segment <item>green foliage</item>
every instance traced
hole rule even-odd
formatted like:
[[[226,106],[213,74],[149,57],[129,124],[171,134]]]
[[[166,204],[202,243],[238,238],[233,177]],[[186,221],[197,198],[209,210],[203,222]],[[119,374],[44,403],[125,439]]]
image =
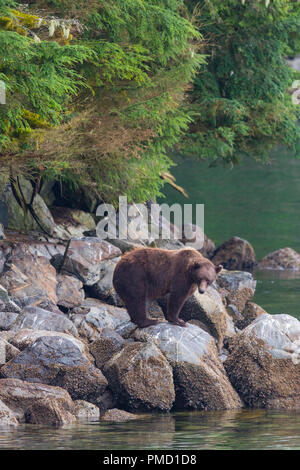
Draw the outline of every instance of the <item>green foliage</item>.
[[[21,169],[58,178],[77,178],[79,184],[89,183],[104,200],[116,202],[120,193],[127,193],[129,200],[142,201],[158,194],[163,183],[160,173],[169,169],[172,163],[167,156],[168,149],[176,144],[191,121],[189,114],[181,107],[187,87],[204,57],[197,54],[197,43],[201,37],[189,20],[181,15],[182,0],[105,0],[77,1],[36,0],[30,2],[30,9],[8,10],[13,22],[0,20],[0,58],[5,53],[8,59],[0,61],[0,77],[7,85],[7,105],[0,108],[0,148],[4,169],[18,154]],[[63,28],[58,26],[64,18],[72,26],[70,40],[63,37]],[[43,18],[37,22],[39,11],[50,11],[56,22]],[[26,15],[34,15],[35,21],[28,22]],[[1,0],[8,8],[14,5]]]
[[[295,149],[300,132],[296,122],[300,111],[291,101],[291,96],[286,93],[291,86],[296,73],[286,65],[285,57],[300,52],[300,7],[297,1],[274,0],[269,2],[254,0],[243,1],[239,0],[204,0],[199,3],[201,30],[205,37],[210,38],[208,49],[210,56],[207,66],[196,78],[190,100],[195,119],[190,132],[183,141],[182,148],[187,154],[209,159],[215,164],[219,161],[224,162],[236,163],[242,155],[251,155],[258,159],[266,158],[270,149],[279,143],[287,144]]]

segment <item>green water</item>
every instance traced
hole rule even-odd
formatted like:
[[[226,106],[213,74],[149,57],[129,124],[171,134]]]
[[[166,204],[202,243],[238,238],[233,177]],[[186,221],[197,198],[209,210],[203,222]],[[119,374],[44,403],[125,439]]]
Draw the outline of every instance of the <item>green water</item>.
[[[183,450],[201,450],[273,449],[300,449],[300,413],[285,413],[261,410],[238,410],[239,411],[177,413],[168,415],[151,415],[147,418],[120,424],[95,423],[91,424],[78,424],[58,429],[32,425],[25,425],[9,432],[0,432],[0,449],[17,449],[50,450],[54,449],[117,450],[139,449],[148,450],[152,449]]]

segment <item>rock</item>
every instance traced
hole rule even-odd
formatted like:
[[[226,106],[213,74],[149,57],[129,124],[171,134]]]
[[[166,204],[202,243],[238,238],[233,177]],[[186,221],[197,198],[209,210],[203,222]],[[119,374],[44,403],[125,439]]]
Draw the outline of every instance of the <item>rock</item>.
[[[90,421],[99,421],[100,417],[100,412],[99,408],[95,405],[91,403],[87,402],[83,400],[77,400],[74,402],[75,408],[75,413],[77,418],[81,420]]]
[[[80,306],[83,301],[84,301],[85,295],[82,282],[78,279],[72,276],[65,275],[61,274],[57,274],[57,286],[56,290],[57,298],[57,304],[68,309],[71,309],[77,306]]]
[[[213,338],[206,332],[194,325],[190,324],[185,328],[167,323],[162,323],[143,329],[136,330],[134,336],[136,340],[153,341],[169,361],[173,369],[176,397],[175,408],[180,409],[192,409],[215,410],[240,408],[242,404],[237,394],[231,385],[227,377],[223,366],[218,356],[218,352]]]
[[[158,248],[160,248],[170,250],[176,250],[180,249],[184,247],[184,245],[180,240],[158,239],[153,242],[149,245]]]
[[[0,430],[2,427],[17,426],[18,424],[18,422],[13,413],[0,399]]]
[[[26,412],[25,419],[27,423],[36,424],[42,424],[47,425],[58,426],[72,424],[76,421],[76,416],[70,412],[65,410],[61,405],[60,400],[44,398],[34,402],[27,408]]]
[[[134,343],[126,345],[120,352],[115,354],[107,364],[103,368],[104,373],[108,380],[109,385],[117,399],[118,404],[128,410],[146,410],[167,411],[171,409],[175,398],[172,370],[168,362],[164,356],[154,344],[148,343]]]
[[[277,270],[300,270],[300,254],[291,248],[287,247],[273,252],[264,257],[258,264],[258,268],[262,270],[270,269]]]
[[[105,413],[108,409],[113,409],[117,404],[116,398],[108,387],[102,395],[98,397],[95,403],[100,410],[101,415]]]
[[[59,254],[54,256],[52,259],[52,263],[56,268],[61,270],[61,273],[75,276],[82,281],[84,285],[91,286],[98,282],[100,278],[100,266],[103,261],[120,256],[121,253],[119,249],[104,240],[91,237],[87,237],[82,239],[72,239],[65,259],[63,263],[63,256]]]
[[[199,250],[201,254],[209,259],[213,256],[215,249],[215,245],[203,232],[201,228],[193,224],[185,224],[183,227],[183,235],[180,241],[186,245],[195,246],[197,250]]]
[[[249,325],[257,318],[262,315],[267,313],[264,309],[255,303],[247,301],[245,307],[245,308],[242,313],[242,319],[236,322],[236,324],[237,328],[241,330],[245,328]]]
[[[103,328],[100,338],[95,340],[90,346],[90,351],[95,359],[96,366],[100,369],[110,360],[115,353],[119,351],[124,347],[125,343],[124,339],[120,335],[114,331],[107,328]]]
[[[55,270],[47,258],[40,256],[35,256],[28,251],[26,244],[20,243],[13,248],[11,253],[8,257],[5,264],[4,271],[0,278],[1,285],[7,290],[9,295],[13,301],[22,307],[29,305],[39,306],[46,308],[56,307],[57,300],[56,289],[57,283]]]
[[[14,331],[18,331],[23,329],[40,330],[54,331],[66,333],[70,333],[72,335],[77,336],[77,331],[72,321],[62,314],[53,313],[38,307],[27,307],[23,309],[23,313],[18,315],[17,319],[11,328]]]
[[[22,380],[62,387],[68,391],[73,399],[80,399],[93,402],[100,395],[104,392],[107,386],[107,381],[101,372],[97,369],[86,359],[82,355],[79,348],[70,340],[59,336],[55,337],[46,336],[38,338],[33,345],[28,347],[23,351],[14,359],[10,361],[0,369],[0,376],[7,378],[18,378]]]
[[[114,270],[120,258],[119,257],[100,263],[100,278],[98,282],[89,288],[89,292],[90,296],[98,299],[115,306],[123,307],[125,305],[116,292],[113,286],[113,276]]]
[[[224,364],[228,375],[232,384],[247,405],[252,407],[271,408],[300,409],[300,322],[294,317],[287,315],[273,315],[265,314],[260,316],[233,339],[230,345],[231,352]]]
[[[9,302],[9,298],[7,290],[1,285],[0,286],[0,301],[5,305]]]
[[[51,235],[54,233],[55,225],[53,218],[42,197],[37,193],[35,197],[32,206],[35,213],[39,221],[40,226],[29,211],[27,213],[26,220],[22,209],[15,197],[10,183],[6,183],[4,192],[3,192],[2,197],[8,209],[8,228],[19,231],[37,230],[41,231],[40,224],[44,230]],[[30,203],[33,192],[33,188],[30,182],[20,175],[19,180],[19,189],[22,193],[27,204]]]
[[[7,341],[3,338],[0,338],[0,367],[4,364],[17,356],[20,352],[17,348],[12,345]]]
[[[137,419],[141,418],[137,415],[132,413],[129,413],[123,410],[120,410],[116,408],[107,411],[101,419],[102,421],[121,422],[125,422],[131,420]]]
[[[4,330],[6,331],[10,329],[15,322],[18,317],[18,314],[13,312],[0,312],[0,330]]]
[[[227,328],[226,311],[220,296],[217,291],[209,287],[206,293],[200,294],[197,290],[185,303],[181,311],[180,317],[186,321],[194,319],[202,322],[206,327],[211,336],[215,338],[220,349],[222,347],[224,338],[226,334]],[[217,295],[219,299],[216,299]]]
[[[224,299],[226,306],[233,304],[237,309],[240,314],[244,309],[247,301],[251,299],[255,293],[256,283],[251,273],[239,271],[229,271],[223,270],[219,275],[216,281],[216,284],[219,290]]]
[[[59,425],[72,423],[76,420],[75,413],[75,408],[72,400],[67,391],[60,388],[38,383],[30,383],[15,379],[0,379],[0,400],[11,409],[14,415],[19,422],[27,422],[37,424],[44,424]]]
[[[215,338],[220,349],[222,346],[225,335],[231,335],[227,326],[228,317],[221,296],[214,286],[210,286],[204,294],[200,294],[198,290],[184,303],[179,317],[186,321],[192,321],[194,320],[200,322],[202,328]],[[167,308],[167,296],[159,299],[159,303],[165,313]]]
[[[56,207],[52,206],[50,210],[53,217],[56,225],[61,231],[66,233],[66,240],[72,237],[77,238],[83,237],[85,232],[91,231],[96,229],[96,225],[94,219],[92,215],[86,212],[76,209],[65,207]]]
[[[43,337],[50,337],[63,338],[68,340],[72,342],[80,351],[83,356],[89,361],[93,362],[93,356],[89,352],[88,348],[85,343],[74,337],[69,334],[55,331],[39,330],[23,329],[15,333],[11,332],[10,336],[8,339],[9,343],[14,346],[20,351],[24,350],[28,347],[33,345],[38,338]]]
[[[122,253],[124,253],[128,251],[130,251],[136,248],[141,247],[141,244],[136,242],[131,241],[126,239],[112,239],[108,238],[108,242],[109,242],[116,247],[121,250]]]
[[[4,240],[6,238],[4,232],[4,227],[2,223],[0,223],[0,240]]]
[[[106,304],[96,299],[86,299],[81,306],[90,310],[86,315],[71,315],[72,320],[76,326],[80,335],[90,341],[92,341],[100,337],[101,333],[104,328],[109,328],[114,330],[124,324],[129,322],[130,318],[126,309],[120,308]]]
[[[251,270],[256,264],[256,258],[255,253],[253,248],[249,242],[238,237],[233,237],[225,242],[216,249],[213,256],[212,256],[211,260],[216,266],[222,264],[225,269],[232,270]]]

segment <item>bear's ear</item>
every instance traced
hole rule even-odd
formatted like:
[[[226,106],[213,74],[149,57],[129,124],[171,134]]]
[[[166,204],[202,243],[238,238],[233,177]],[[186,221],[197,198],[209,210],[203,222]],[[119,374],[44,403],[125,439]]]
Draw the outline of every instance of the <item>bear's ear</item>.
[[[218,274],[222,271],[223,267],[222,265],[219,265],[215,267],[216,273]]]

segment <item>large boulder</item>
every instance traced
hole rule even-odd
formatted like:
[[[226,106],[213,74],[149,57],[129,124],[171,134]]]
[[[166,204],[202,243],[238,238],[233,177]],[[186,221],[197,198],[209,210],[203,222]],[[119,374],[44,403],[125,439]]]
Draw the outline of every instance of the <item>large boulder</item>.
[[[58,207],[52,206],[50,209],[55,223],[57,227],[57,232],[61,231],[62,234],[65,234],[64,238],[68,239],[72,237],[76,238],[83,237],[86,231],[87,232],[96,230],[96,225],[93,216],[89,213],[76,209],[65,207]]]
[[[23,313],[19,314],[16,320],[10,328],[10,330],[19,331],[23,329],[42,330],[62,332],[71,334],[77,337],[77,330],[72,321],[67,318],[63,313],[59,314],[47,311],[38,307],[27,307],[23,309]]]
[[[109,385],[117,399],[117,404],[128,410],[148,410],[167,411],[171,409],[175,398],[172,369],[164,356],[155,344],[151,343],[137,343],[127,344],[120,352],[116,353],[104,367],[103,371],[108,380]]]
[[[262,270],[300,270],[300,254],[291,248],[287,247],[273,252],[269,254],[259,261],[258,268]]]
[[[32,254],[28,249],[28,245],[21,243],[15,246],[6,260],[3,273],[0,278],[1,285],[7,290],[10,297],[17,304],[22,307],[29,305],[33,305],[55,310],[57,301],[56,288],[57,287],[56,272],[54,268],[46,257]]]
[[[84,301],[85,295],[82,282],[78,279],[72,276],[57,274],[57,285],[56,289],[57,299],[57,305],[58,305],[67,309],[71,309],[80,305]]]
[[[16,378],[30,382],[41,383],[61,387],[67,390],[73,399],[80,399],[93,402],[104,392],[107,386],[107,382],[100,370],[95,368],[82,354],[79,348],[69,339],[58,336],[54,337],[46,336],[37,339],[33,345],[28,347],[23,351],[14,359],[10,361],[0,369],[0,375],[4,378]]]
[[[252,269],[256,264],[256,258],[255,253],[253,248],[249,242],[238,237],[234,237],[226,241],[215,250],[214,254],[211,259],[216,266],[222,264],[225,269],[232,270],[247,270]]]
[[[253,302],[247,301],[244,309],[241,315],[242,317],[241,319],[236,321],[236,325],[239,330],[241,330],[247,327],[248,326],[256,319],[260,316],[267,313],[262,307]]]
[[[82,355],[89,361],[93,362],[93,356],[89,352],[88,347],[85,343],[71,335],[66,333],[54,331],[40,330],[33,330],[24,328],[18,331],[19,332],[10,331],[6,341],[12,346],[18,349],[18,351],[23,351],[28,347],[33,345],[39,337],[58,337],[66,339],[70,341],[77,347],[78,347]]]
[[[36,230],[41,231],[41,228],[51,235],[53,235],[55,230],[55,223],[50,211],[42,198],[39,194],[35,195],[32,205],[35,214],[39,222],[39,224],[30,211],[25,215],[20,203],[19,203],[15,197],[11,183],[2,181],[0,176],[0,185],[4,184],[4,189],[1,193],[1,197],[6,205],[8,213],[8,228],[20,231]],[[32,199],[33,189],[32,184],[27,180],[21,176],[18,183],[18,192],[23,195],[25,201],[28,205]]]
[[[137,340],[152,341],[161,351],[169,362],[173,369],[174,380],[176,396],[175,407],[178,409],[197,409],[208,410],[231,409],[242,407],[241,401],[227,378],[224,368],[218,356],[218,352],[213,337],[197,326],[190,324],[185,328],[167,323],[162,323],[143,329],[136,330],[134,336]]]
[[[115,268],[120,258],[120,257],[106,261],[102,262],[99,267],[100,271],[100,277],[99,281],[89,288],[90,297],[94,297],[107,303],[121,307],[124,306],[122,301],[116,292],[113,286],[113,276]]]
[[[16,347],[11,344],[4,338],[0,337],[0,367],[4,364],[17,356],[20,352]]]
[[[231,352],[224,364],[231,382],[247,405],[252,407],[269,408],[291,408],[300,409],[300,322],[294,317],[287,315],[273,315],[265,314],[260,316],[233,339],[230,345]]]
[[[0,429],[3,427],[13,426],[17,426],[18,422],[13,412],[0,400]]]
[[[78,334],[89,341],[92,341],[100,337],[103,329],[108,328],[114,330],[123,325],[131,321],[126,309],[106,304],[96,299],[91,299],[87,298],[82,304],[82,308],[86,309],[85,314],[77,313],[71,314],[71,318],[78,330]]]
[[[229,271],[223,270],[219,275],[216,281],[217,288],[223,299],[225,304],[227,307],[232,305],[236,308],[238,313],[241,314],[245,307],[247,301],[251,299],[254,295],[256,286],[256,282],[253,278],[252,274],[248,272],[238,271]],[[234,320],[238,320],[242,318],[237,314],[237,318],[234,318]],[[227,309],[231,315],[232,312]]]
[[[0,312],[0,331],[6,331],[10,329],[12,327],[16,320],[18,316],[18,313],[12,312]]]
[[[30,383],[15,379],[0,379],[0,399],[13,413],[16,419],[20,422],[26,422],[35,424],[56,425],[68,424],[72,423],[76,420],[74,404],[68,392],[58,387],[53,387],[48,385],[36,383]]]
[[[119,351],[124,347],[125,343],[124,339],[119,334],[112,330],[107,328],[103,329],[99,338],[92,342],[90,346],[90,351],[95,359],[96,366],[101,369],[112,357],[115,353]]]
[[[209,287],[206,293],[200,294],[197,290],[185,303],[181,311],[180,317],[186,321],[191,320],[199,320],[204,326],[206,331],[216,339],[219,348],[222,347],[224,338],[227,334],[227,314],[220,295],[213,287]]]
[[[106,241],[91,237],[88,237],[80,239],[74,239],[71,241],[65,257],[61,254],[55,255],[52,259],[52,264],[63,274],[73,275],[83,282],[84,285],[91,286],[98,282],[100,278],[100,268],[103,261],[120,256],[121,252],[119,249]]]

